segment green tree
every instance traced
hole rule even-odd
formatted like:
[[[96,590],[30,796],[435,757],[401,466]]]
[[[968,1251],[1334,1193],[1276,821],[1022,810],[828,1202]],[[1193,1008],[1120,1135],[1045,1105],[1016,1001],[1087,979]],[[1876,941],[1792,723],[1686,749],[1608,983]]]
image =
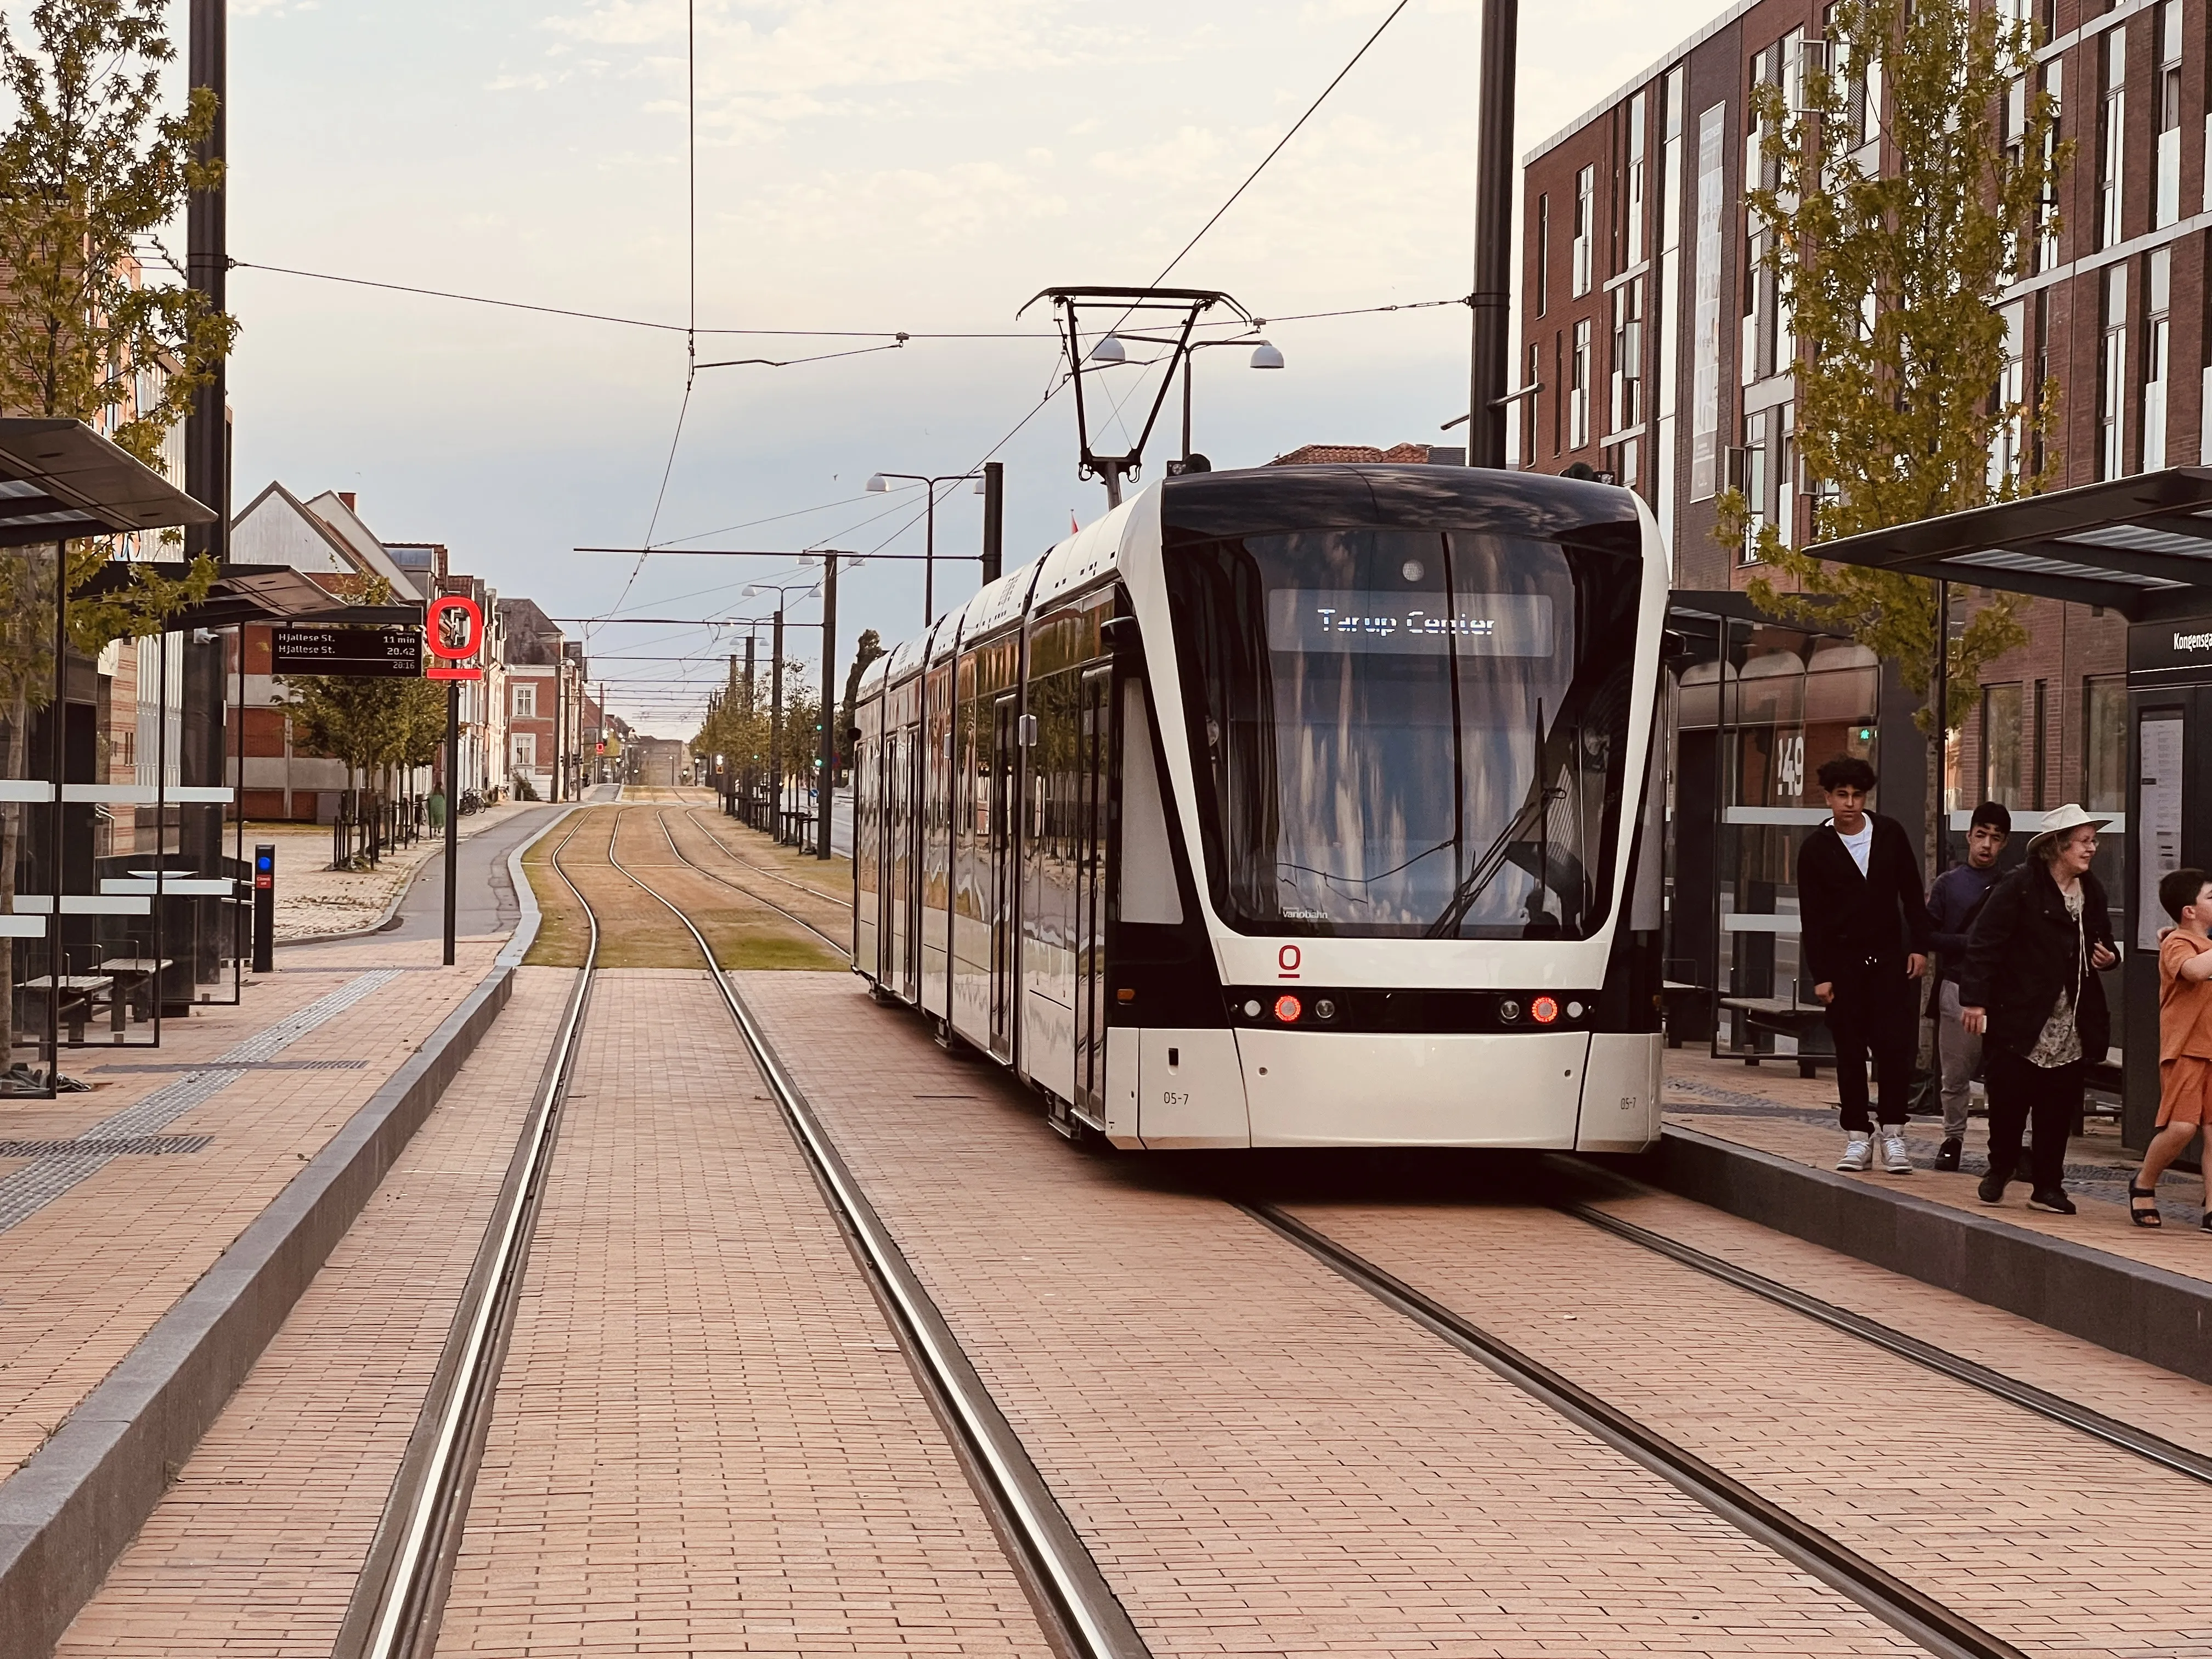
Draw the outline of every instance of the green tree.
[[[863,629],[858,639],[846,682],[836,736],[836,748],[841,767],[850,765],[851,744],[848,735],[854,726],[859,683],[869,665],[885,654],[878,629]]]
[[[293,674],[281,679],[285,692],[280,705],[293,725],[295,744],[347,763],[349,787],[360,787],[380,797],[379,774],[395,769],[428,765],[434,757],[445,734],[447,695],[441,684],[422,678],[378,678]]]
[[[27,15],[0,15],[0,77],[14,113],[0,140],[0,412],[70,418],[106,428],[118,444],[149,465],[231,344],[235,325],[179,283],[147,281],[138,256],[177,216],[191,191],[221,188],[221,168],[196,161],[195,149],[213,128],[215,99],[203,88],[179,112],[165,106],[161,81],[174,58],[163,0],[38,0]],[[0,775],[21,776],[30,717],[52,695],[56,582],[72,595],[112,556],[106,538],[70,543],[60,559],[27,550],[0,561]],[[70,644],[88,653],[118,638],[154,634],[181,606],[204,597],[216,578],[212,562],[198,560],[180,580],[140,564],[130,586],[112,593],[69,599],[66,621]],[[0,908],[12,908],[22,808],[0,808]],[[12,942],[0,939],[0,981],[13,981]],[[9,1011],[0,1002],[0,1055],[13,1049]]]
[[[1828,540],[2004,500],[2037,489],[2057,467],[2056,380],[2033,402],[2004,386],[2008,349],[1999,296],[2029,268],[2039,234],[2056,234],[2055,191],[2073,147],[2054,142],[2057,108],[2035,71],[2032,28],[1966,0],[1839,0],[1827,30],[1826,61],[1807,72],[1797,110],[1779,85],[1760,85],[1753,95],[1766,179],[1745,194],[1796,347],[1796,448],[1817,490],[1813,539]],[[1723,495],[1716,538],[1732,550],[1751,545],[1768,571],[1748,585],[1754,604],[1784,621],[1843,629],[1897,667],[1907,690],[1929,701],[1915,719],[1926,740],[1926,854],[1936,854],[1942,748],[1930,696],[1938,647],[1936,584],[1923,578],[1829,563],[1784,545],[1771,524],[1757,525],[1742,495]],[[2015,596],[1988,594],[1948,644],[1948,676],[1971,687],[1985,663],[2025,641]],[[1863,105],[1880,136],[1869,145],[1852,112]],[[1950,699],[1949,729],[1962,723],[1968,697]]]

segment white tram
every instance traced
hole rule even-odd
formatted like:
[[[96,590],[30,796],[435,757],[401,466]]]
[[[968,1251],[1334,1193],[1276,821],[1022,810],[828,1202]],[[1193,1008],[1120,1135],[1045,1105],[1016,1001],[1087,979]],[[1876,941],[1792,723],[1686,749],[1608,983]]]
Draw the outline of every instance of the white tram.
[[[1651,514],[1628,490],[1527,473],[1451,466],[1296,466],[1175,477],[1152,486],[870,666],[858,689],[854,744],[857,972],[1042,1091],[1057,1127],[1145,1149],[1370,1144],[1644,1151],[1660,1135],[1662,771],[1657,678],[1668,565]]]

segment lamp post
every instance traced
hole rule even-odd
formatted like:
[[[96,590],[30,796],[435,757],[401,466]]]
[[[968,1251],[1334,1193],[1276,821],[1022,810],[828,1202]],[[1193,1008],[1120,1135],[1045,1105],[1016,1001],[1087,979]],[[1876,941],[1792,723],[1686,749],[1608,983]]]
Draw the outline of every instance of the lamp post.
[[[933,536],[935,489],[939,483],[971,479],[975,481],[975,494],[986,494],[986,483],[983,474],[970,471],[957,475],[913,475],[898,472],[878,472],[870,477],[865,487],[868,493],[888,493],[892,478],[923,483],[927,490],[925,566],[925,628],[933,620]]]
[[[780,815],[782,809],[786,782],[781,766],[783,637],[785,626],[785,605],[787,595],[793,592],[811,592],[817,586],[811,579],[804,582],[749,584],[740,597],[753,598],[770,591],[778,596],[773,620],[770,701],[769,770],[774,794],[773,811],[779,817],[770,824],[769,834],[781,839]]]
[[[1190,342],[1185,349],[1183,362],[1182,417],[1182,469],[1188,471],[1193,457],[1192,441],[1192,386],[1193,360],[1198,350],[1219,346],[1251,344],[1253,348],[1249,367],[1255,370],[1279,370],[1285,367],[1283,354],[1267,340],[1231,339]]]

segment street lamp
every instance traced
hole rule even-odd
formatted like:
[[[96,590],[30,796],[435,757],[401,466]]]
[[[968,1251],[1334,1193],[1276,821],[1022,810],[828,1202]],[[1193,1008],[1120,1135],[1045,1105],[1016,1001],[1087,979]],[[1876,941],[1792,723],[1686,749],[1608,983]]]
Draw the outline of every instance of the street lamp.
[[[925,561],[925,628],[933,620],[934,502],[936,487],[941,483],[971,479],[975,480],[975,493],[985,493],[984,475],[974,471],[956,475],[913,475],[898,472],[878,472],[869,478],[865,487],[867,493],[889,493],[892,478],[924,483],[928,493],[927,500]],[[1120,354],[1120,342],[1110,336],[1100,343],[1099,350],[1110,343]]]
[[[1190,342],[1183,356],[1182,447],[1184,465],[1187,470],[1192,457],[1192,376],[1194,358],[1198,350],[1220,346],[1254,346],[1248,366],[1254,370],[1280,370],[1285,366],[1282,351],[1263,337],[1254,343],[1249,337]]]

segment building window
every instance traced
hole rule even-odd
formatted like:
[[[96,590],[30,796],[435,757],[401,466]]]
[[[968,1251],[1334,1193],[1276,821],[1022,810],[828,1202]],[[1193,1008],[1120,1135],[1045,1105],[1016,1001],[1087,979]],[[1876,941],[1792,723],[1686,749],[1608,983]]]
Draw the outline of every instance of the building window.
[[[1589,441],[1591,319],[1583,319],[1574,325],[1569,386],[1569,449],[1579,450]]]
[[[1536,390],[1540,381],[1540,345],[1532,343],[1528,348],[1526,369],[1522,389],[1524,393],[1520,401],[1522,410],[1521,455],[1525,465],[1533,466],[1535,461],[1537,409],[1540,393]]]
[[[1771,475],[1767,446],[1771,414],[1763,411],[1746,416],[1744,430],[1745,441],[1741,454],[1741,477],[1736,481],[1747,506],[1746,537],[1741,553],[1741,562],[1748,564],[1758,562],[1758,546],[1762,530],[1771,520]]]
[[[514,718],[529,719],[536,717],[536,685],[529,682],[515,682],[513,687],[513,714]]]
[[[1719,466],[1722,222],[1726,198],[1723,176],[1726,104],[1716,104],[1700,114],[1698,125],[1693,301],[1692,417],[1690,451],[1690,499],[1709,500],[1716,492]]]
[[[2098,478],[2108,480],[2126,475],[2124,414],[2127,381],[2126,317],[2127,294],[2126,265],[2124,261],[2106,268],[2104,284],[2103,347],[2100,364],[2098,462]]]
[[[2124,675],[2087,677],[2082,683],[2083,710],[2081,803],[2091,812],[2119,812],[2126,810],[2127,755],[2127,696]]]
[[[1592,284],[1592,237],[1595,185],[1595,167],[1585,167],[1577,174],[1571,254],[1571,292],[1577,298],[1589,294]]]
[[[2139,470],[2154,470],[2167,465],[2166,423],[2169,356],[2169,306],[2171,285],[2171,248],[2156,249],[2147,257],[2147,301],[2140,423],[2142,453]]]
[[[537,766],[537,734],[527,732],[511,733],[513,766],[516,770],[534,771]]]
[[[2157,87],[2159,130],[2156,142],[2153,226],[2162,228],[2179,220],[2182,106],[2181,69],[2183,49],[2181,0],[2165,0],[2159,9],[2157,27],[2160,53]]]
[[[2100,118],[2098,161],[2098,198],[2099,248],[2111,246],[2122,240],[2122,194],[2125,155],[2125,82],[2126,26],[2120,23],[2104,33],[2105,92]]]
[[[2026,806],[2023,771],[2023,702],[2021,684],[2017,684],[1986,685],[1982,688],[1982,798],[2014,808]]]
[[[2048,270],[2058,263],[2060,255],[2058,231],[2058,173],[2055,164],[2056,149],[2060,142],[2063,114],[2060,100],[2063,84],[2063,61],[2054,60],[2043,66],[2044,89],[2050,101],[2051,119],[2045,136],[2044,160],[2046,185],[2040,216],[2037,270]]]
[[[1535,250],[1535,314],[1539,317],[1545,315],[1547,309],[1549,278],[1548,240],[1548,194],[1539,194],[1534,217],[1534,237]]]
[[[1625,254],[1626,267],[1632,269],[1644,258],[1645,173],[1647,94],[1638,92],[1630,100],[1628,117]]]
[[[1612,368],[1609,430],[1619,433],[1638,424],[1643,418],[1640,393],[1643,279],[1632,277],[1613,292]]]
[[[2000,313],[2005,323],[2006,357],[1993,398],[1997,412],[2013,411],[2002,419],[1991,444],[1988,480],[1991,490],[2000,489],[2007,480],[2017,477],[2021,471],[2021,442],[2024,432],[2026,307],[2024,300],[2002,307]]]

